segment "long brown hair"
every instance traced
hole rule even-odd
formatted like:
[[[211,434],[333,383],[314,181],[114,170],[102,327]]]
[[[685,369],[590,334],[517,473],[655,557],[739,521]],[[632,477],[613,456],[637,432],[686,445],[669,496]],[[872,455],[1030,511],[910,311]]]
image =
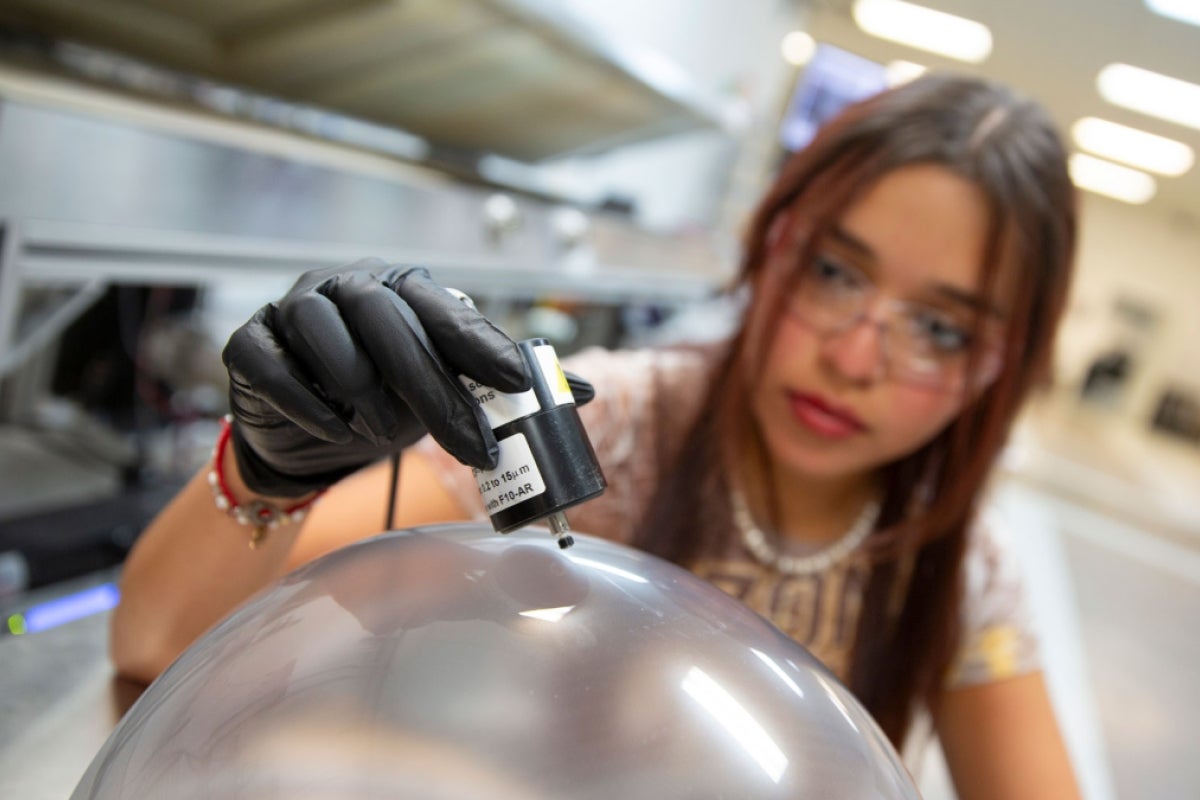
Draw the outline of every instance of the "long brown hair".
[[[851,106],[824,126],[809,146],[789,159],[757,209],[750,226],[736,288],[750,293],[743,323],[712,377],[708,393],[681,446],[665,456],[663,477],[635,537],[641,547],[685,566],[721,548],[733,528],[728,507],[728,468],[742,445],[758,436],[749,400],[780,317],[789,283],[848,205],[887,172],[911,164],[938,164],[973,182],[985,195],[990,217],[984,268],[984,294],[995,293],[1002,259],[1016,268],[1015,290],[1004,343],[1005,359],[999,377],[928,445],[882,468],[883,507],[872,543],[876,557],[866,586],[848,683],[899,748],[919,703],[933,703],[958,643],[962,565],[968,527],[988,474],[1023,400],[1048,367],[1055,329],[1068,291],[1075,247],[1076,195],[1068,175],[1064,148],[1051,119],[1039,105],[995,84],[962,76],[928,76]],[[769,230],[785,209],[804,219],[801,241],[785,269],[766,267]]]

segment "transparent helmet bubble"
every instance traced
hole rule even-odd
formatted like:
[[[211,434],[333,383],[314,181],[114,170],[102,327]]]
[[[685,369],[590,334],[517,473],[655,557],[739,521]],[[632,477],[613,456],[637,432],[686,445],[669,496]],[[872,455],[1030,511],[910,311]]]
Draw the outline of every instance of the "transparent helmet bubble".
[[[704,581],[666,561],[589,535],[562,552],[545,530],[526,529],[501,537],[484,524],[455,524],[388,533],[336,551],[291,574],[253,598],[198,640],[144,692],[118,725],[77,786],[73,800],[112,798],[247,800],[251,798],[418,798],[422,800],[579,798],[917,798],[917,793],[891,745],[852,695],[805,650],[749,609]]]

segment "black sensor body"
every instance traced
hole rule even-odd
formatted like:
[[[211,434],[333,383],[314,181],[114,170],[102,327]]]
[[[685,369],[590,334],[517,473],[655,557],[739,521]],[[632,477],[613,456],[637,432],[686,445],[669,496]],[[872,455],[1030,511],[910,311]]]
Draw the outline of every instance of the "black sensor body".
[[[531,390],[536,406],[525,397],[517,417],[494,425],[493,430],[501,450],[500,462],[496,470],[476,471],[476,478],[494,529],[503,534],[548,517],[556,535],[569,530],[563,517],[555,517],[564,510],[601,494],[607,485],[552,347],[546,339],[536,338],[517,343],[531,377]],[[475,394],[487,411],[491,396],[484,386]],[[569,536],[559,536],[559,545],[565,548],[573,542]]]

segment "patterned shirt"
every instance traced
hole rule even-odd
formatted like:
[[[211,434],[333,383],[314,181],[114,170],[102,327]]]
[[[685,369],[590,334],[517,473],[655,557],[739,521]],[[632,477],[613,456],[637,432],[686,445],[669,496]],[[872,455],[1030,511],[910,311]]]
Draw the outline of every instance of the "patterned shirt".
[[[590,380],[596,387],[596,398],[579,410],[609,485],[605,494],[566,512],[573,529],[627,544],[653,495],[661,469],[652,443],[665,432],[682,437],[699,408],[715,351],[679,348],[618,351],[590,349],[564,361],[564,367]],[[758,612],[811,652],[844,681],[847,677],[857,622],[869,570],[865,553],[855,553],[818,575],[784,575],[762,566],[744,549],[738,536],[730,536],[725,551],[700,561],[692,570]],[[1037,645],[1024,598],[1023,583],[1013,554],[1003,546],[998,528],[984,514],[972,528],[965,563],[965,590],[962,644],[946,682],[951,688],[994,681],[1038,669]],[[486,519],[473,474],[426,437],[418,446],[456,500],[481,520]]]

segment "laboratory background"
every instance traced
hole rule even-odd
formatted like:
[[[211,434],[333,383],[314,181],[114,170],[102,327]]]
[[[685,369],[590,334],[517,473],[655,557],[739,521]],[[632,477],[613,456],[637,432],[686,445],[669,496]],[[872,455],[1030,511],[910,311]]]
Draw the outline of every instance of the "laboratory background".
[[[931,0],[920,5],[874,0],[9,0],[0,4],[0,797],[66,798],[137,689],[114,680],[104,645],[122,559],[150,518],[210,456],[228,388],[219,353],[232,330],[306,271],[369,257],[428,266],[441,283],[459,288],[515,338],[546,337],[563,356],[590,345],[638,346],[719,336],[731,310],[714,295],[733,275],[748,214],[787,153],[803,146],[819,123],[847,103],[932,69],[995,77],[1047,105],[1072,149],[1071,176],[1082,192],[1078,270],[1049,379],[1026,411],[1006,449],[990,495],[1016,540],[1039,630],[1051,694],[1084,795],[1091,800],[1200,798],[1200,678],[1200,168],[1200,3],[1183,0]],[[915,777],[930,800],[955,796],[935,748]]]

